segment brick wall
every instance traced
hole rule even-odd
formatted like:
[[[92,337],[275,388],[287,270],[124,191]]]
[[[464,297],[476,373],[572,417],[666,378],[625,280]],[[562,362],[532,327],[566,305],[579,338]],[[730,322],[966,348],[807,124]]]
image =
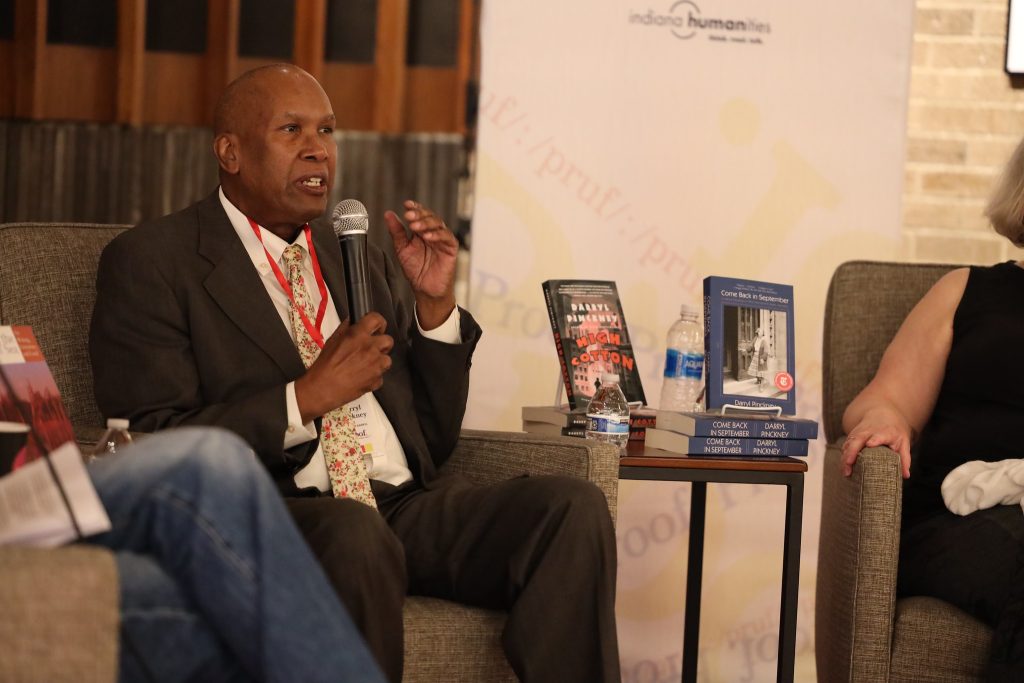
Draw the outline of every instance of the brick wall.
[[[908,114],[903,211],[903,257],[911,260],[968,263],[989,263],[1023,256],[1006,240],[994,234],[982,214],[986,199],[1005,161],[1024,134],[1024,90],[1014,88],[1003,70],[1008,0],[917,0]]]

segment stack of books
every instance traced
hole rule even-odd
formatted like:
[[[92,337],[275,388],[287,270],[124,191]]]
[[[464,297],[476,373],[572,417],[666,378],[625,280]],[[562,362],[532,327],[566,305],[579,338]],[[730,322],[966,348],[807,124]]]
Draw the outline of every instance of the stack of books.
[[[584,410],[573,411],[567,404],[557,406],[527,406],[522,408],[522,425],[525,432],[555,436],[566,436],[584,438],[587,420]],[[629,442],[643,444],[648,428],[654,428],[656,415],[654,410],[642,407],[630,409],[630,427]]]
[[[807,456],[809,440],[817,438],[818,424],[814,420],[782,415],[755,413],[737,415],[718,412],[682,412],[656,411],[656,426],[646,430],[646,446],[677,454],[712,456],[769,457]]]

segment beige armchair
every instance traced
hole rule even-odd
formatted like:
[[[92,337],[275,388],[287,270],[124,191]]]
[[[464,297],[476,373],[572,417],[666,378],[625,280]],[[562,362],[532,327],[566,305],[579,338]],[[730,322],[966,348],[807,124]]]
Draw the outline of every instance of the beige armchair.
[[[991,629],[965,613],[938,599],[919,597],[896,599],[896,578],[899,550],[902,484],[898,454],[886,448],[865,449],[848,479],[841,475],[839,445],[845,436],[841,422],[843,411],[873,376],[883,353],[905,316],[936,280],[955,266],[946,265],[851,262],[839,266],[830,284],[825,311],[823,361],[823,425],[829,443],[824,467],[816,601],[816,656],[818,680],[824,683],[939,682],[981,681],[991,640]]]
[[[4,653],[0,660],[0,680],[97,681],[116,679],[117,611],[116,570],[108,552],[94,549],[69,548],[27,551],[0,547],[0,631]],[[92,376],[87,353],[87,332],[95,297],[95,275],[99,255],[108,241],[128,226],[23,223],[0,226],[0,324],[31,324],[52,371],[80,440],[98,439],[102,423],[92,392]],[[405,682],[414,683],[445,681],[503,682],[516,680],[501,650],[500,637],[505,613],[467,607],[442,600],[412,597],[405,606]],[[616,512],[618,455],[613,447],[575,439],[500,432],[465,431],[445,470],[459,471],[475,481],[493,481],[521,474],[563,474],[591,480],[605,493],[613,518]],[[67,568],[73,560],[78,583],[67,580]],[[37,654],[46,651],[48,660],[41,676]],[[32,593],[15,588],[31,580]]]

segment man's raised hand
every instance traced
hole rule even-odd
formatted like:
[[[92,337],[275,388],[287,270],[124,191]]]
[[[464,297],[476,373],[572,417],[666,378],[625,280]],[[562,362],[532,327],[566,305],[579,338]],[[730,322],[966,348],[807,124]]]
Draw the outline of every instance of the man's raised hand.
[[[432,329],[445,321],[455,307],[454,284],[458,242],[443,220],[431,210],[412,200],[408,200],[403,203],[404,210],[403,216],[408,222],[410,236],[396,214],[391,211],[385,212],[385,220],[393,241],[397,258],[413,290],[416,300],[419,323],[425,329]]]

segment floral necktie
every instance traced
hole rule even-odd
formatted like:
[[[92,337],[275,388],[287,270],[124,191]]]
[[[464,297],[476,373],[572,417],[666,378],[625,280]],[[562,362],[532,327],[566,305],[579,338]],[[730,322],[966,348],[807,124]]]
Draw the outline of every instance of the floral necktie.
[[[320,441],[323,454],[325,458],[334,497],[348,497],[375,508],[377,507],[370,487],[368,473],[354,425],[344,405],[330,411],[322,417]],[[302,307],[308,320],[314,320],[314,312],[305,283],[302,270],[304,251],[299,245],[292,244],[285,249],[283,257],[287,270],[287,278],[293,294],[293,302],[289,316],[297,347],[305,367],[309,368],[318,357],[320,348],[310,335],[298,311],[298,306]]]

